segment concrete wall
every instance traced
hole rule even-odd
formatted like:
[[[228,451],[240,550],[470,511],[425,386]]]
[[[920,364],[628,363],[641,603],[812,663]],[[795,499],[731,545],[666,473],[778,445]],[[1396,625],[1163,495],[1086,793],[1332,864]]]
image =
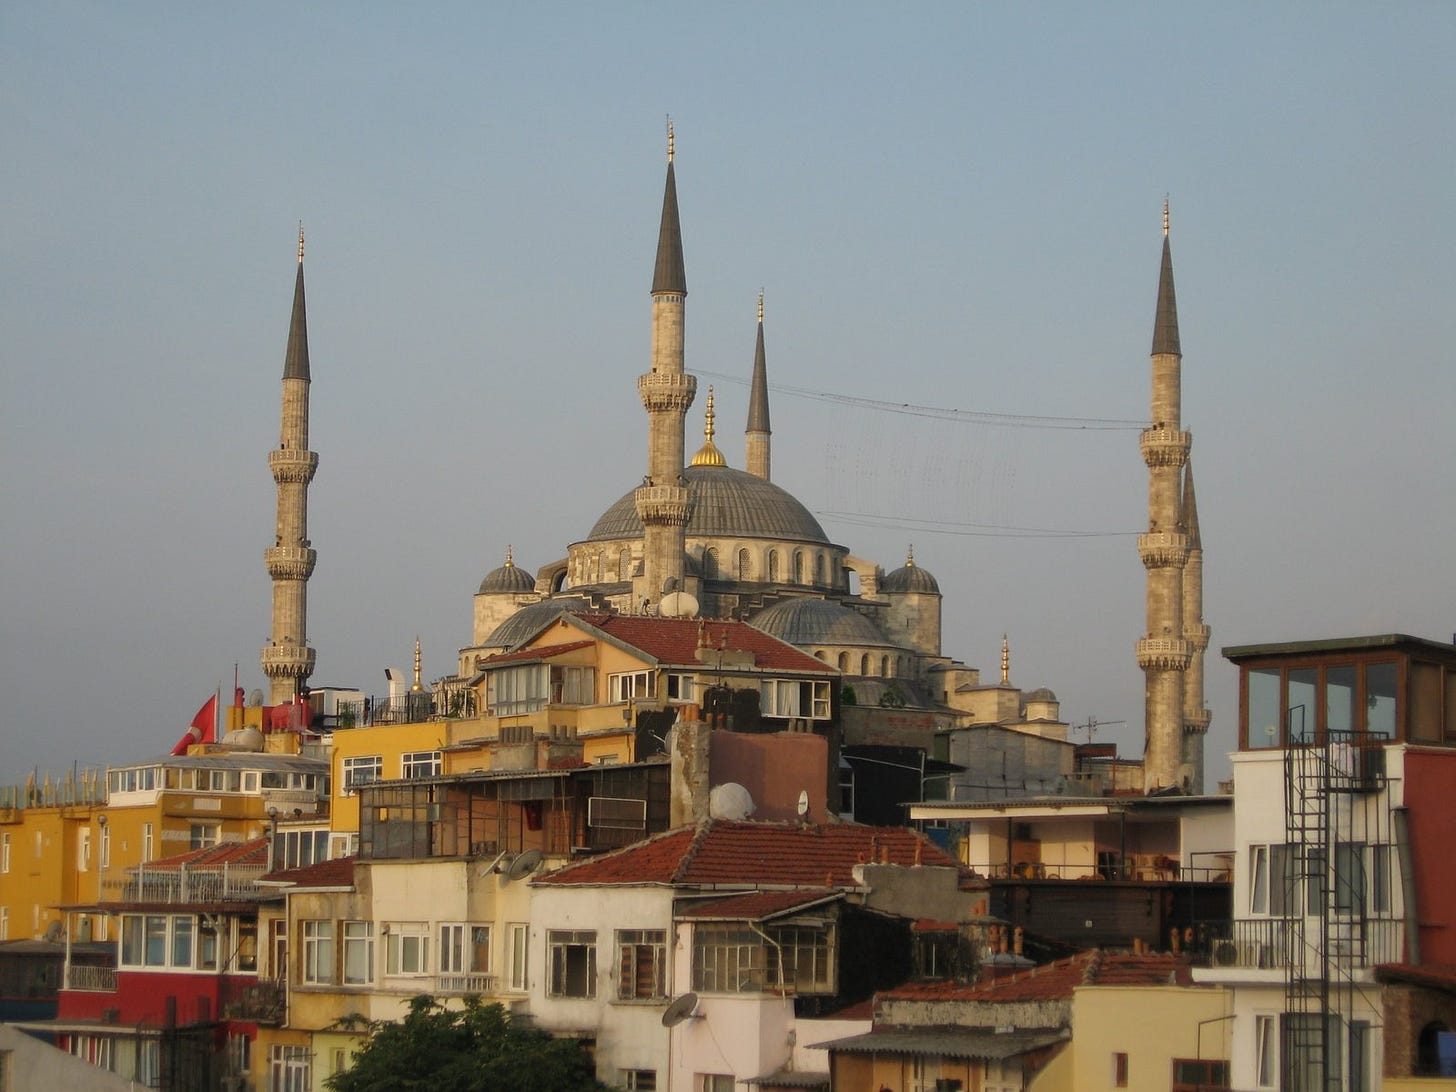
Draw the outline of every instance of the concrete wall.
[[[52,1046],[11,1027],[0,1024],[0,1052],[6,1055],[9,1082],[6,1087],[15,1091],[44,1089],[48,1092],[124,1092],[135,1087],[132,1082],[115,1074],[101,1070]]]
[[[1229,1059],[1232,1020],[1220,1019],[1231,1014],[1232,995],[1219,988],[1087,986],[1075,989],[1072,1006],[1074,1087],[1080,1090],[1112,1089],[1114,1054],[1128,1055],[1128,1088],[1145,1092],[1165,1092],[1171,1085],[1173,1059]],[[1234,1088],[1254,1087],[1236,1080]]]

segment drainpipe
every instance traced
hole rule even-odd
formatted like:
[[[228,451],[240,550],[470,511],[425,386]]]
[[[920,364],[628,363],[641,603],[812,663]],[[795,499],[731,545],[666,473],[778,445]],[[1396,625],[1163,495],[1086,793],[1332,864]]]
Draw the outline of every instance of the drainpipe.
[[[1404,805],[1393,809],[1393,821],[1399,867],[1401,876],[1401,889],[1406,941],[1406,963],[1419,964],[1421,960],[1419,925],[1409,827],[1408,810]]]

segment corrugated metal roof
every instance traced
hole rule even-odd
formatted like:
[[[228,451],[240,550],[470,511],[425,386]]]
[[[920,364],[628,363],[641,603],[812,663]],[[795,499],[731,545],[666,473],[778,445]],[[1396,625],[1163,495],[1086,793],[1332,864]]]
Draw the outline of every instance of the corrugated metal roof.
[[[993,1060],[1007,1059],[1068,1040],[1069,1032],[1058,1029],[1020,1029],[1008,1032],[953,1027],[927,1028],[892,1028],[875,1030],[865,1034],[813,1045],[817,1048],[845,1053],[914,1055]]]

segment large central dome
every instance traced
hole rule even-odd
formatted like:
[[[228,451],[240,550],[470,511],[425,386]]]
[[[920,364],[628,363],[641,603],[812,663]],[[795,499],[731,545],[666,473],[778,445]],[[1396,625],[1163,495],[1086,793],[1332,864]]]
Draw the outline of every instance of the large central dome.
[[[765,538],[828,544],[829,540],[818,521],[797,499],[775,484],[752,474],[725,466],[690,466],[683,471],[693,503],[692,515],[686,527],[687,537],[746,538]],[[597,520],[585,541],[597,541],[641,538],[645,532],[635,507],[635,489],[622,496]]]

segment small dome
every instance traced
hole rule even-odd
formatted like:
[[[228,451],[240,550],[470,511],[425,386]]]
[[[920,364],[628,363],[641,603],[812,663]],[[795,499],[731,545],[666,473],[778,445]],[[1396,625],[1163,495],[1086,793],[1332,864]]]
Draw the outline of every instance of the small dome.
[[[907,556],[907,560],[905,565],[890,572],[879,583],[879,592],[888,594],[903,593],[919,593],[940,594],[939,584],[929,571],[915,564],[912,547]]]
[[[588,613],[589,607],[585,600],[569,597],[557,599],[549,599],[523,607],[500,624],[482,643],[481,647],[510,649],[530,638],[561,615],[569,613]]]
[[[535,591],[535,580],[527,571],[514,565],[511,549],[508,545],[504,564],[488,573],[478,588],[480,594],[499,593],[518,593]]]
[[[793,598],[781,601],[765,609],[749,620],[751,625],[785,642],[799,646],[820,645],[885,646],[890,644],[870,620],[857,612],[840,604],[814,598]]]
[[[1034,690],[1024,695],[1025,702],[1057,702],[1058,700],[1054,692],[1048,688],[1043,687]]]

